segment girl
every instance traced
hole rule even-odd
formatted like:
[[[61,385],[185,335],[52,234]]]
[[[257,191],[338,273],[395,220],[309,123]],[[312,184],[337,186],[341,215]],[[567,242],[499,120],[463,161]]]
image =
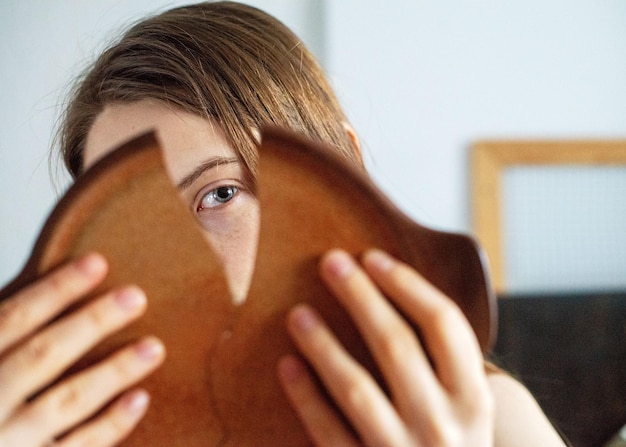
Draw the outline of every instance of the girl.
[[[79,176],[116,145],[151,128],[158,132],[169,171],[221,259],[237,300],[245,299],[252,273],[257,242],[259,208],[251,187],[256,174],[258,129],[266,123],[286,127],[331,146],[360,167],[359,143],[316,61],[297,38],[278,21],[257,9],[227,1],[179,7],[138,23],[106,50],[78,83],[66,109],[60,132],[62,157],[73,176]],[[285,392],[315,445],[464,446],[564,445],[528,392],[510,377],[485,365],[471,328],[457,307],[413,270],[380,251],[370,250],[359,261],[336,249],[321,259],[320,275],[360,328],[391,389],[391,400],[337,343],[314,309],[297,305],[288,316],[286,325],[303,358],[285,357],[276,367]],[[114,289],[49,325],[55,316],[93,290],[107,273],[107,260],[94,252],[45,276],[0,304],[0,446],[113,446],[122,440],[142,418],[150,397],[135,385],[157,368],[165,357],[165,347],[153,335],[127,346],[90,369],[46,388],[95,344],[143,314],[147,298],[133,285]],[[387,297],[421,328],[423,337],[418,338]],[[356,431],[351,431],[326,399],[329,394]],[[328,394],[317,387],[314,376],[319,376]],[[430,365],[424,350],[429,351],[437,370]]]

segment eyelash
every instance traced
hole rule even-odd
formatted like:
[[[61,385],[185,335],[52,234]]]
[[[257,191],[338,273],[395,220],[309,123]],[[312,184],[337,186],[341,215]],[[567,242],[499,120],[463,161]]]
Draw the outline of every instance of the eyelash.
[[[218,207],[225,205],[237,196],[240,191],[240,188],[234,185],[222,185],[220,186],[200,195],[200,199],[196,208],[197,212]],[[204,201],[208,201],[212,202],[210,204],[206,205]],[[226,196],[222,195],[226,192]]]

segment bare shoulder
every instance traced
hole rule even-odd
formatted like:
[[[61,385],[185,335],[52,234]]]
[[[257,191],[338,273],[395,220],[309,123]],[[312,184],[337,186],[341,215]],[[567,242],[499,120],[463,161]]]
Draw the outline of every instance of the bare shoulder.
[[[488,381],[494,396],[496,409],[494,445],[498,447],[518,447],[533,445],[548,447],[557,446],[567,446],[564,442],[545,415],[532,395],[521,383],[502,371],[488,367]]]

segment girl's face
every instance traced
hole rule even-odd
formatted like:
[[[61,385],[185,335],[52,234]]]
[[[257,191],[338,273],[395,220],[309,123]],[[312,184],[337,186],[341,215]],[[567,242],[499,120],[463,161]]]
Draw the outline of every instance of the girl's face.
[[[143,100],[131,103],[108,105],[96,119],[87,136],[84,158],[85,170],[97,160],[120,144],[151,129],[155,129],[162,147],[167,169],[183,200],[200,223],[210,244],[223,263],[235,302],[241,302],[245,299],[253,272],[258,240],[259,220],[259,205],[246,180],[245,170],[238,160],[235,150],[227,142],[219,126],[215,123],[193,114],[178,110],[158,101]]]

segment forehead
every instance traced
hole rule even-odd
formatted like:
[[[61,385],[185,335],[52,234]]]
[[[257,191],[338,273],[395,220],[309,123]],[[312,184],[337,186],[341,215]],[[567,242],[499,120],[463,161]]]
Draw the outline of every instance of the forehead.
[[[238,155],[227,141],[223,132],[218,124],[208,119],[170,106],[162,102],[149,100],[128,103],[107,105],[97,117],[88,133],[84,153],[84,165],[86,169],[117,146],[130,139],[151,130],[155,131],[162,146],[165,160],[168,170],[174,181],[178,181],[191,170],[209,158],[216,157],[232,157]]]

